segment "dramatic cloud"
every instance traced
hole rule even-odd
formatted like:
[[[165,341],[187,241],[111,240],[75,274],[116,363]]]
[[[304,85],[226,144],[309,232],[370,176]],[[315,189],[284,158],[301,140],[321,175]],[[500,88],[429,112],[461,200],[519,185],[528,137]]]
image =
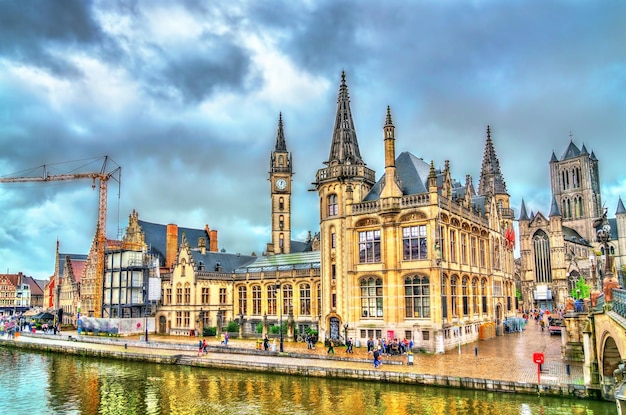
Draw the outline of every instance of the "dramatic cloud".
[[[0,177],[35,175],[42,170],[27,170],[45,164],[50,174],[100,170],[104,154],[122,167],[121,183],[108,183],[108,237],[119,238],[133,209],[146,221],[201,228],[206,224],[219,231],[219,248],[234,252],[261,254],[270,238],[269,157],[275,142],[278,115],[282,112],[288,148],[294,159],[293,220],[294,237],[302,240],[319,229],[319,204],[310,184],[328,156],[341,71],[345,69],[362,156],[379,177],[384,173],[382,131],[386,107],[390,104],[397,135],[396,152],[409,151],[441,167],[449,159],[453,176],[464,183],[466,173],[478,184],[487,125],[491,125],[492,136],[516,214],[523,198],[529,210],[548,212],[551,198],[548,163],[553,151],[559,159],[571,140],[593,152],[600,161],[603,202],[613,214],[620,196],[626,197],[626,178],[621,169],[621,150],[626,132],[626,27],[623,22],[626,6],[623,2],[519,1],[360,1],[186,1],[32,0],[24,2],[0,1]],[[0,184],[0,268],[44,279],[53,273],[56,240],[64,253],[87,253],[95,232],[99,194],[88,181]]]

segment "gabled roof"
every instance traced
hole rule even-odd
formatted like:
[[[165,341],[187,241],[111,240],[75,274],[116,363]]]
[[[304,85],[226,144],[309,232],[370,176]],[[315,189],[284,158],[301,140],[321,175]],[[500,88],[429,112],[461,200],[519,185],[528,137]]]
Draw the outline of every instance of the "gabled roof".
[[[298,253],[282,254],[266,256],[258,258],[253,262],[241,267],[234,272],[238,273],[284,270],[301,269],[320,268],[321,256],[320,251],[311,251],[313,252]]]
[[[70,259],[71,269],[72,269],[72,273],[76,282],[80,284],[87,263],[86,261]],[[63,278],[67,278],[66,274]]]
[[[564,240],[574,243],[586,246],[591,246],[588,241],[583,238],[577,231],[571,228],[562,225],[562,229],[563,235]]]
[[[253,256],[218,252],[205,251],[204,255],[199,249],[191,249],[191,255],[195,263],[197,271],[204,268],[204,271],[211,272],[217,271],[219,265],[222,273],[232,273],[238,268],[255,261],[257,257]]]
[[[63,253],[59,253],[59,257],[58,259],[59,265],[59,269],[62,277],[65,267],[65,262],[67,257],[69,257],[71,261],[86,261],[89,255],[85,254],[75,254]]]
[[[617,209],[615,213],[617,215],[626,213],[626,210],[622,201],[621,196],[620,196],[618,200],[618,204]]]
[[[166,256],[167,225],[159,224],[138,220],[145,237],[145,241],[149,248],[151,253],[157,255],[163,260]],[[195,246],[199,238],[204,238],[207,242],[207,246],[209,246],[209,236],[204,229],[195,229],[182,227],[178,227],[178,237],[177,246],[180,246],[182,242],[182,235],[185,234],[190,244]]]
[[[428,192],[427,181],[430,170],[430,165],[421,159],[408,152],[402,152],[395,160],[397,177],[400,181],[401,190],[403,195],[410,195]],[[363,201],[379,200],[382,184],[384,183],[385,175],[383,175],[366,196]]]
[[[562,157],[561,156],[561,160],[565,160],[578,157],[581,153],[577,146],[572,142],[574,141],[570,141],[570,142]]]
[[[37,280],[32,277],[27,276],[23,276],[23,283],[28,284],[30,288],[31,295],[43,295],[43,288],[44,286],[43,281]]]

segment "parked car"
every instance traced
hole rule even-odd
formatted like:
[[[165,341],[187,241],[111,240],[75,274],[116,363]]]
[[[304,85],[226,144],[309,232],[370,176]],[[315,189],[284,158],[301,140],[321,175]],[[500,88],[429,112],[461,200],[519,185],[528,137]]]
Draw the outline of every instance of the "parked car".
[[[566,326],[562,318],[550,318],[549,321],[549,332],[551,335],[554,334],[561,334],[561,329]]]

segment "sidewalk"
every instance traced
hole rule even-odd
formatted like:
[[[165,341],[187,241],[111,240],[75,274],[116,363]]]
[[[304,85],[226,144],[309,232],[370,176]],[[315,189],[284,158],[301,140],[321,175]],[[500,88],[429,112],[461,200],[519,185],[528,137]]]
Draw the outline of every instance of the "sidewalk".
[[[541,331],[540,327],[531,322],[523,332],[508,334],[462,346],[442,354],[413,354],[413,365],[407,365],[407,356],[385,357],[381,369],[374,369],[372,358],[363,347],[354,349],[354,354],[347,354],[344,347],[335,347],[335,355],[326,355],[326,349],[320,343],[315,350],[308,350],[305,343],[284,342],[284,354],[256,350],[256,341],[231,339],[228,346],[222,346],[216,338],[206,338],[211,351],[206,355],[198,356],[197,350],[199,338],[149,335],[149,342],[140,342],[138,337],[111,338],[91,336],[78,336],[76,332],[64,332],[62,336],[24,333],[13,341],[21,343],[34,343],[126,354],[177,357],[177,363],[204,366],[274,371],[282,367],[284,373],[311,375],[315,371],[348,378],[377,378],[407,380],[416,383],[423,381],[427,384],[441,384],[440,378],[445,378],[446,386],[457,386],[456,382],[460,381],[462,387],[480,383],[478,389],[489,388],[485,381],[496,383],[495,388],[501,387],[500,382],[508,382],[530,388],[538,388],[537,366],[533,361],[533,353],[544,353],[545,359],[541,373],[540,384],[542,388],[559,385],[561,392],[584,389],[582,363],[561,361],[561,336],[549,334],[547,330]]]

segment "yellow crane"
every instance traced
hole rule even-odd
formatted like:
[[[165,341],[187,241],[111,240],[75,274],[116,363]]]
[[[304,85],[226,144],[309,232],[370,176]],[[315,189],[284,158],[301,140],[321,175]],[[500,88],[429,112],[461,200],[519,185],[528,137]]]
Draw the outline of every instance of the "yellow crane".
[[[48,182],[92,179],[92,189],[95,189],[97,181],[99,186],[99,201],[96,234],[88,258],[93,265],[93,274],[86,276],[84,283],[93,284],[93,293],[85,292],[86,299],[81,298],[82,305],[92,308],[95,317],[102,317],[104,260],[106,237],[107,198],[108,182],[111,178],[116,179],[119,183],[121,175],[121,167],[111,160],[116,166],[108,170],[109,157],[105,156],[99,172],[50,174],[46,165],[40,166],[42,173],[37,176],[5,177],[0,177],[0,183]],[[89,263],[85,271],[90,269]],[[81,289],[81,296],[84,294]]]

